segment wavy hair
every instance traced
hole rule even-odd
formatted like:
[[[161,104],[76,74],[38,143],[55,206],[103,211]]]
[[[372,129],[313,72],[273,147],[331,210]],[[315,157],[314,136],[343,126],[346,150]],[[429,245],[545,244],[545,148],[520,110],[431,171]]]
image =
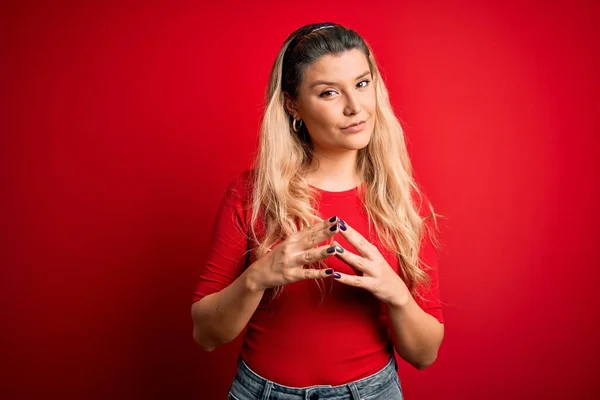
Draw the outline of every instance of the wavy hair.
[[[424,204],[425,199],[414,179],[403,130],[390,104],[388,93],[370,46],[357,32],[337,24],[324,23],[307,25],[294,31],[285,41],[272,67],[265,100],[266,106],[261,123],[258,150],[254,161],[252,180],[251,219],[250,224],[256,257],[260,258],[286,237],[306,228],[321,220],[316,209],[317,191],[308,185],[304,177],[313,163],[314,151],[304,123],[297,134],[292,128],[292,117],[285,108],[285,92],[293,100],[297,99],[298,90],[305,70],[310,64],[326,54],[338,54],[356,48],[366,54],[376,95],[376,108],[374,130],[369,144],[357,153],[357,169],[364,183],[361,198],[365,209],[381,243],[398,257],[401,276],[413,294],[419,295],[416,287],[429,282],[425,263],[419,259],[420,245],[427,229],[434,246],[439,246],[434,233],[437,228],[436,214],[430,203]],[[260,220],[264,230],[259,237],[255,227]],[[282,286],[274,289],[275,296],[281,293]],[[421,208],[426,206],[427,212],[421,217]],[[430,217],[433,224],[425,223]]]

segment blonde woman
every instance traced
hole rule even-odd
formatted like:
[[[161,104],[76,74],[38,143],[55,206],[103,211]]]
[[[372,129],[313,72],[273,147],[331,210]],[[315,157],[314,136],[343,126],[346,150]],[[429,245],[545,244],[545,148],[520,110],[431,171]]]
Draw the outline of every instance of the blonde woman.
[[[403,399],[394,351],[416,368],[423,369],[435,361],[444,333],[438,286],[434,231],[435,213],[413,180],[403,132],[390,104],[388,94],[369,45],[354,30],[332,23],[306,25],[292,33],[283,44],[271,72],[255,165],[232,182],[222,201],[213,232],[211,251],[200,275],[192,309],[195,341],[207,352],[227,343],[246,330],[235,376],[228,399],[248,400],[259,399],[311,400],[320,399]]]

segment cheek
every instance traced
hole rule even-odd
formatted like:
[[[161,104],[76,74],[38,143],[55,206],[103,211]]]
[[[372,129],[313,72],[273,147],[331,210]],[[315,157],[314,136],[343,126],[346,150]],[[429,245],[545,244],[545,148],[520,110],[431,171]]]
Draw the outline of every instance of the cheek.
[[[333,105],[334,104],[323,103],[314,106],[311,110],[310,118],[314,124],[319,126],[326,127],[333,125],[335,125],[336,119],[336,113],[337,111]]]
[[[366,100],[366,106],[373,115],[376,109],[376,104],[377,104],[375,91],[373,90],[372,90]]]

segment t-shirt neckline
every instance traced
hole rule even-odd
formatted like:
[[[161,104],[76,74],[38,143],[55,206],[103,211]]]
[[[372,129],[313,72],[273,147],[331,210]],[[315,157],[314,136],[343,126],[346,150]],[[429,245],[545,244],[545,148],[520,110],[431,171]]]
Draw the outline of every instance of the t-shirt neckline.
[[[317,190],[317,191],[323,195],[331,197],[342,197],[349,196],[353,195],[357,193],[362,184],[359,185],[353,188],[341,191],[330,191],[319,188],[309,184],[310,187]]]

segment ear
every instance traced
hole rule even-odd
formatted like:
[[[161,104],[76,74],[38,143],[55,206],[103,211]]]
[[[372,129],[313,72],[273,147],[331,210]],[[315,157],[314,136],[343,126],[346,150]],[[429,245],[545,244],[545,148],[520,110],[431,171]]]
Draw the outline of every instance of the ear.
[[[284,92],[284,105],[286,110],[289,114],[293,116],[293,118],[300,119],[297,109],[297,103],[292,99],[291,98],[288,93]]]

